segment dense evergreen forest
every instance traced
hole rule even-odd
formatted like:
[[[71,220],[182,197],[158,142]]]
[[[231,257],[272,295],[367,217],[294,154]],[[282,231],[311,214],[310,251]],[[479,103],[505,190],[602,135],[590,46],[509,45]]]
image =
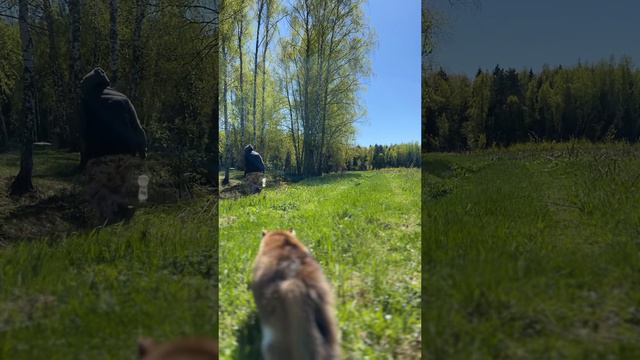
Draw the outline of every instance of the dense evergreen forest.
[[[369,53],[373,43],[373,36],[363,12],[363,0],[284,1],[276,0],[226,0],[222,2],[220,37],[221,64],[220,99],[221,106],[220,143],[221,162],[224,168],[242,168],[242,148],[251,143],[263,157],[268,169],[304,176],[311,176],[346,167],[351,159],[356,128],[354,123],[366,113],[359,101],[358,92],[363,89],[363,82],[370,73]]]
[[[150,155],[160,155],[183,167],[214,171],[216,143],[218,55],[217,50],[217,0],[99,0],[95,1],[63,0],[14,1],[0,0],[0,151],[22,147],[21,175],[32,161],[31,148],[34,141],[52,143],[56,148],[80,151],[79,97],[80,79],[93,68],[100,67],[106,71],[113,87],[127,95],[133,103],[147,135]]]
[[[422,80],[427,84],[423,111],[425,132],[423,139],[426,149],[436,151],[456,151],[508,145],[531,141],[561,141],[571,139],[587,139],[595,142],[613,140],[636,142],[640,135],[640,70],[636,68],[630,58],[624,57],[618,60],[612,59],[594,64],[579,63],[571,67],[554,67],[544,66],[541,71],[506,69],[497,66],[492,71],[480,69],[472,80],[466,75],[448,74],[441,69],[428,71]]]

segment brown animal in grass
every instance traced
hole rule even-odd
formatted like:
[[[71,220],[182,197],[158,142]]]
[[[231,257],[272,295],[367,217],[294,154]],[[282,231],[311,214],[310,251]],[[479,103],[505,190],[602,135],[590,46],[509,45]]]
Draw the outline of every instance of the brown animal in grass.
[[[339,341],[333,305],[333,296],[330,286],[321,269],[308,250],[296,237],[294,230],[263,232],[263,236],[255,262],[251,287],[259,315],[262,333],[261,351],[266,360],[284,359],[293,360],[312,360],[339,359]]]
[[[205,338],[187,338],[165,343],[157,343],[151,339],[140,339],[138,342],[138,351],[139,359],[144,360],[218,360],[218,346],[217,341]]]

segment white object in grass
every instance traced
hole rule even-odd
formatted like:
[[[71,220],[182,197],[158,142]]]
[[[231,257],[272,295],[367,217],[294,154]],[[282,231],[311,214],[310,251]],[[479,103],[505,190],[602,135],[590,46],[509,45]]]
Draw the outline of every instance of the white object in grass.
[[[266,178],[262,178],[262,186],[263,188],[266,187]]]
[[[143,203],[144,202],[148,199],[148,188],[149,178],[148,176],[143,174],[138,177],[139,190],[138,194],[138,198],[139,202]]]

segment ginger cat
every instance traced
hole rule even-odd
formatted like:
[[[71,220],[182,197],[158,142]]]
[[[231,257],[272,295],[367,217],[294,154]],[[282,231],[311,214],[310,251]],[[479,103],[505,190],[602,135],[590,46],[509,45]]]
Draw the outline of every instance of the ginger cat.
[[[166,343],[160,344],[151,339],[140,339],[138,342],[138,351],[139,359],[144,360],[218,360],[218,345],[216,341],[204,338],[186,338]]]
[[[261,349],[264,359],[269,360],[317,360],[340,359],[338,333],[334,312],[332,291],[320,267],[303,244],[296,238],[294,230],[289,231],[263,231],[263,236],[254,266],[251,287],[259,315],[262,332],[262,340]]]

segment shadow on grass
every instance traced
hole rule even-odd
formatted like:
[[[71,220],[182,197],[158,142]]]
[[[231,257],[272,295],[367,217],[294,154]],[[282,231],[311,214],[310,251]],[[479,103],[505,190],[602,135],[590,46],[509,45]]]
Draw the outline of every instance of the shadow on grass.
[[[238,360],[258,360],[262,359],[260,352],[261,334],[258,315],[254,309],[249,315],[238,329],[236,332],[236,341],[238,345],[233,353],[232,358]]]
[[[42,166],[37,173],[33,175],[33,178],[46,178],[65,179],[69,179],[81,174],[78,164],[72,163],[63,164],[61,163],[50,163]]]
[[[301,180],[300,183],[306,186],[320,186],[329,184],[335,182],[346,180],[359,180],[364,176],[359,172],[348,172],[346,173],[337,173],[322,175],[324,176],[311,177]]]
[[[423,161],[423,170],[426,174],[430,174],[440,178],[445,178],[449,177],[452,173],[452,163],[449,161],[441,159],[429,159],[425,158]]]

